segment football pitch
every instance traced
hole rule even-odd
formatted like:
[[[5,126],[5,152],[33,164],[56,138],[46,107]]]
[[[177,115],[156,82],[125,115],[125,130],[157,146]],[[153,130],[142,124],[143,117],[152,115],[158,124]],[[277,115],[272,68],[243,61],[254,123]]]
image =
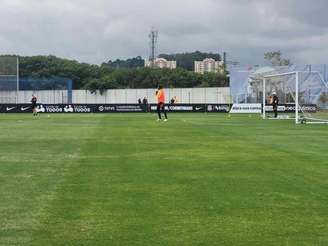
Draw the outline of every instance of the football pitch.
[[[169,114],[169,122],[156,122],[153,114],[98,114],[44,115],[34,118],[29,114],[0,115],[0,245],[212,245],[328,245],[328,125],[296,125],[291,121],[264,121],[258,116],[234,115],[230,118],[225,114]]]

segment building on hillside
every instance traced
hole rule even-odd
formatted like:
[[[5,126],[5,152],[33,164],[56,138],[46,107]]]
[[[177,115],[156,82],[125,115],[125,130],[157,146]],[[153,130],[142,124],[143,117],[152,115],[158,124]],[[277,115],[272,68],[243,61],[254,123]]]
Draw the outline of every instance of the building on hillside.
[[[224,63],[221,61],[217,61],[211,58],[207,58],[202,61],[195,61],[194,64],[194,71],[197,73],[203,74],[207,72],[214,73],[224,73]]]
[[[177,66],[176,61],[169,61],[163,58],[156,58],[154,61],[153,67],[157,68],[161,68],[161,69],[165,68],[170,69],[176,69]],[[150,60],[146,61],[145,62],[145,67],[152,67],[152,61]]]

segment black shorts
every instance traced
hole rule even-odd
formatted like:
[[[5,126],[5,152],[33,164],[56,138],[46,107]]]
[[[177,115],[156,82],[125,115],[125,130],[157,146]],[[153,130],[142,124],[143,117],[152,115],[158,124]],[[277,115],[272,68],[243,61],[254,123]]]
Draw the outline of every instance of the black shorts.
[[[37,108],[37,104],[32,104],[32,109],[33,109]]]

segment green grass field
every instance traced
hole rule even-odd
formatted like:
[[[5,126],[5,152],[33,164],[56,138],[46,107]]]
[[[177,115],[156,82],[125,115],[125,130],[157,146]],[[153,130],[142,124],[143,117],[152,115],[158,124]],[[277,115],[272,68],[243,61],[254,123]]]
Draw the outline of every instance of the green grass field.
[[[291,121],[262,121],[259,116],[233,116],[229,118],[224,114],[170,114],[169,122],[156,122],[152,114],[63,115],[41,115],[37,119],[28,114],[0,115],[0,245],[221,245],[328,245],[328,125],[296,125]]]

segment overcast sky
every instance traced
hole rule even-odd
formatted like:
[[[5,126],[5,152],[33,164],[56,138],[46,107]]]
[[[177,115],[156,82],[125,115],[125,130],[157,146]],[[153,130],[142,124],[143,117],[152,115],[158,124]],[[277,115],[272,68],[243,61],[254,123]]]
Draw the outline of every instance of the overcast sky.
[[[230,60],[239,61],[245,64],[258,64],[263,62],[263,52],[280,49],[286,57],[299,64],[318,63],[328,63],[328,0],[174,0],[0,0],[0,54],[39,55],[47,55],[51,54],[61,57],[75,59],[79,61],[99,64],[110,59],[134,57],[139,55],[145,58],[149,56],[149,43],[148,36],[151,26],[157,27],[159,34],[158,53],[192,52],[196,50],[212,52],[220,52],[227,51]]]

